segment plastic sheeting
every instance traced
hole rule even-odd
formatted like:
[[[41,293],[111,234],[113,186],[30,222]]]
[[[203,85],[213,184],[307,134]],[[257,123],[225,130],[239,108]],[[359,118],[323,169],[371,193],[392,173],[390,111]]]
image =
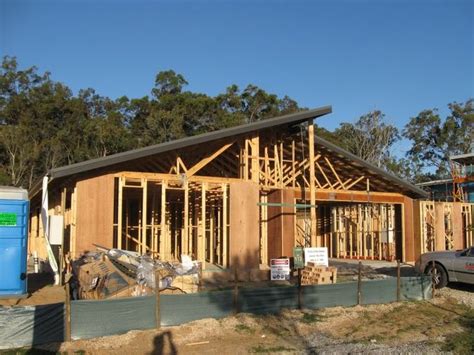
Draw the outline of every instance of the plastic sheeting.
[[[263,314],[272,313],[277,313],[285,308],[290,309],[298,308],[298,291],[297,287],[268,287],[264,288],[240,288],[238,294],[238,303],[239,311],[245,313]]]
[[[408,300],[424,300],[432,298],[432,283],[430,278],[423,275],[419,277],[402,277],[400,285],[401,301]]]
[[[35,306],[26,306],[0,307],[0,349],[7,349],[53,342],[62,342],[64,339],[64,303]]]
[[[298,288],[294,286],[289,287],[239,288],[237,300],[233,289],[220,291],[178,295],[172,294],[161,294],[160,300],[161,326],[177,325],[204,318],[222,318],[230,315],[235,311],[259,314],[277,313],[285,308],[293,309],[298,307]],[[156,329],[156,297],[150,296],[101,300],[80,300],[71,302],[71,335],[73,339],[83,339],[125,333],[131,330]],[[60,342],[64,340],[64,303],[42,306],[0,307],[0,349],[12,348],[52,342]],[[352,306],[357,304],[357,281],[330,285],[303,286],[301,290],[301,299],[302,307],[312,309],[339,306]],[[396,278],[382,280],[362,281],[361,298],[363,304],[371,304],[392,302],[396,300]],[[424,277],[401,278],[400,289],[401,300],[419,300],[431,298],[431,279]]]
[[[381,280],[375,280],[363,281],[361,286],[361,301],[362,305],[373,304],[389,303],[397,301],[397,281],[394,277],[389,279]]]
[[[302,308],[315,309],[338,306],[353,306],[357,304],[357,283],[350,282],[352,283],[345,283],[325,285],[305,286],[302,287]]]
[[[122,334],[132,330],[139,330],[156,328],[156,318],[155,311],[156,299],[154,295],[149,296],[100,300],[77,300],[71,302],[71,339],[84,339],[117,334]]]
[[[166,326],[177,325],[195,320],[207,318],[223,318],[233,313],[233,290],[225,290],[224,291],[206,292],[202,292],[194,294],[172,295],[168,295],[164,294],[160,296],[161,325]]]

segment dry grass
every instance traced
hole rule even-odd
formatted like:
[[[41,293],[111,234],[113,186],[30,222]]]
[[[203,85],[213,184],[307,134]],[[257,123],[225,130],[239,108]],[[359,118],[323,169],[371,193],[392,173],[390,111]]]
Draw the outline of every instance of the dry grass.
[[[350,339],[354,342],[375,341],[390,345],[404,343],[424,341],[429,342],[440,342],[469,330],[472,334],[473,310],[450,299],[446,299],[441,302],[415,302],[398,304],[382,312],[377,312],[370,309],[363,309],[356,317],[336,322],[326,330],[334,338]]]

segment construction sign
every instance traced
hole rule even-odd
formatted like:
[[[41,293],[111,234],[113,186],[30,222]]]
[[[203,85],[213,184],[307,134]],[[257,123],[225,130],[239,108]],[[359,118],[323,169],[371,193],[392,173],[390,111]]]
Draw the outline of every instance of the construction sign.
[[[305,265],[308,265],[308,262],[312,262],[316,265],[321,266],[328,266],[328,251],[326,247],[314,247],[312,248],[305,248],[304,251],[305,261]]]
[[[289,280],[290,278],[290,262],[289,258],[283,258],[279,259],[270,259],[271,279],[272,281],[279,280]]]

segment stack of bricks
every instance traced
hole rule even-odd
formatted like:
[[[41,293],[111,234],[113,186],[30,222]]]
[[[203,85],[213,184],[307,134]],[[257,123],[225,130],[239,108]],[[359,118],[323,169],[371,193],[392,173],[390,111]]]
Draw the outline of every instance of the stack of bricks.
[[[308,262],[308,265],[303,269],[301,277],[301,285],[308,285],[329,284],[336,283],[337,277],[337,267],[328,267],[317,265],[312,262]]]

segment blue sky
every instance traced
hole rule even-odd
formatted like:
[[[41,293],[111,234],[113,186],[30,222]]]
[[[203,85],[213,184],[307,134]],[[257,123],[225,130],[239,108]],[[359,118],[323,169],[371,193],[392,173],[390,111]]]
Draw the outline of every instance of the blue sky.
[[[437,107],[445,114],[448,102],[463,101],[474,95],[474,1],[467,0],[431,1],[391,1],[385,0],[341,1],[122,1],[80,1],[0,0],[0,55],[16,56],[22,67],[37,65],[41,71],[51,71],[54,79],[65,83],[76,92],[81,88],[94,87],[101,95],[139,97],[149,94],[157,71],[171,69],[184,75],[190,84],[188,89],[215,95],[234,82],[242,87],[252,82],[270,92],[292,97],[301,105],[311,108],[331,104],[335,113],[320,120],[319,124],[329,129],[336,128],[341,121],[354,121],[361,115],[376,108],[385,112],[389,121],[401,127],[422,109]]]

